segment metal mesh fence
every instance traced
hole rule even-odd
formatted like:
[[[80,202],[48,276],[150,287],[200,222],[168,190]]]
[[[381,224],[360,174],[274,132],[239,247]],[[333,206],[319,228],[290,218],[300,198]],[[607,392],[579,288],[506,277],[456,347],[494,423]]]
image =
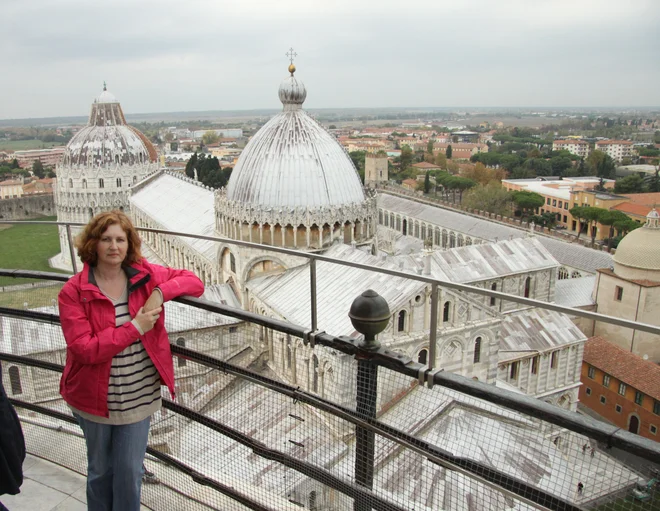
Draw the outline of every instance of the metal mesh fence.
[[[652,487],[648,462],[621,460],[618,453],[582,435],[537,418],[436,384],[430,390],[409,376],[381,367],[371,373],[358,372],[358,360],[335,365],[327,362],[348,355],[327,347],[306,345],[298,336],[176,302],[166,304],[167,327],[173,347],[185,354],[174,359],[178,406],[166,406],[153,417],[149,445],[154,451],[144,462],[159,482],[143,485],[143,503],[152,509],[308,509],[312,510],[377,509],[452,510],[475,509],[657,509],[660,499],[657,486]],[[84,443],[77,425],[19,407],[30,452],[84,474],[86,465]],[[65,345],[59,325],[2,315],[0,354],[22,356],[38,361],[64,365]],[[4,383],[11,397],[69,415],[69,410],[59,396],[59,372],[14,361],[3,361]],[[0,295],[15,294],[7,307],[56,313],[52,295],[62,286],[14,286]],[[410,445],[382,435],[379,424],[406,438]],[[322,398],[327,407],[313,406],[309,399],[295,398],[297,393]],[[375,423],[367,407],[356,399],[359,388],[374,408]],[[346,415],[328,412],[335,405]]]

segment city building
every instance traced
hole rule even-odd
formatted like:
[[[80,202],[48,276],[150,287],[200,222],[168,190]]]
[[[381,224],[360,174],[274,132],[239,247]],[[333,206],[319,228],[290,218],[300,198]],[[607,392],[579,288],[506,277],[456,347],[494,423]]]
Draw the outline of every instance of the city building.
[[[512,179],[502,180],[502,187],[509,191],[529,191],[539,194],[544,198],[545,204],[537,210],[537,214],[542,214],[548,212],[555,214],[558,224],[574,231],[578,226],[572,227],[575,222],[569,211],[573,205],[589,205],[585,203],[573,204],[580,199],[578,192],[595,188],[600,185],[600,179],[596,177],[586,177],[568,177],[561,179],[541,177],[526,179]],[[615,180],[604,180],[603,185],[608,189],[613,189]]]
[[[113,209],[129,210],[130,188],[159,167],[156,151],[152,144],[141,132],[127,124],[119,101],[104,86],[102,93],[92,103],[88,125],[76,133],[67,145],[63,158],[56,171],[55,202],[59,221],[85,223],[98,212]],[[70,268],[71,264],[67,233],[62,227],[60,231],[61,254],[51,262],[57,267]]]
[[[618,140],[604,140],[595,142],[595,149],[604,152],[617,162],[621,162],[625,158],[632,158],[635,154],[632,141]]]
[[[434,153],[441,152],[446,155],[448,145],[452,147],[452,154],[451,156],[452,160],[470,159],[471,156],[482,152],[488,152],[489,148],[487,144],[471,143],[438,143],[434,145]]]
[[[571,139],[565,140],[557,140],[553,141],[553,145],[552,150],[557,151],[565,150],[580,157],[584,158],[588,157],[591,151],[589,143],[583,140]]]
[[[370,153],[366,153],[365,158],[365,186],[369,187],[373,187],[379,183],[387,183],[388,179],[388,170],[389,162],[386,154],[382,154],[382,155]]]
[[[53,192],[54,178],[45,178],[41,179],[33,179],[30,183],[23,185],[23,195],[48,194],[52,194]]]
[[[620,242],[613,258],[613,267],[599,269],[594,298],[599,313],[660,326],[660,318],[658,314],[660,307],[660,217],[654,208],[647,216],[647,220],[644,226],[629,233]],[[634,353],[656,363],[660,363],[660,345],[657,335],[596,321],[593,334],[603,337],[627,351]]]
[[[15,151],[13,155],[21,168],[31,169],[35,161],[40,161],[44,167],[56,167],[61,161],[65,152],[66,147],[55,147],[51,149],[45,149],[29,150]]]
[[[656,441],[660,440],[660,366],[609,342],[605,338],[597,336],[589,339],[585,345],[579,398],[582,405],[587,407],[618,427]]]
[[[22,179],[7,179],[9,180],[0,181],[0,199],[18,198],[23,196],[23,183],[24,183]]]

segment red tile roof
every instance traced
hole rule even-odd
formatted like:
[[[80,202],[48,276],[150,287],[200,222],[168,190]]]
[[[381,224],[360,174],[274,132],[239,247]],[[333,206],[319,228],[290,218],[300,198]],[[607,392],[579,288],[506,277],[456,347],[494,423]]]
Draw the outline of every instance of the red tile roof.
[[[642,358],[619,347],[598,336],[591,338],[586,342],[583,361],[603,371],[630,386],[657,400],[660,400],[660,366],[652,362],[643,360]]]
[[[423,169],[439,169],[441,168],[437,165],[427,162],[420,162],[412,165],[413,167]]]
[[[651,210],[651,208],[642,204],[637,204],[630,202],[621,203],[611,209],[625,212],[623,213],[646,217]]]
[[[651,193],[646,193],[626,194],[622,195],[626,197],[633,203],[645,205],[651,207],[655,205],[660,205],[660,192],[655,192]]]

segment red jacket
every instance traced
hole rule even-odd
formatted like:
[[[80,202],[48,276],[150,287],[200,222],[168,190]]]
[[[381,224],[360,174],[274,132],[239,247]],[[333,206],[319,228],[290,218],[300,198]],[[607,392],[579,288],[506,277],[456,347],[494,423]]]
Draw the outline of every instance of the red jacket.
[[[174,371],[168,336],[164,326],[164,312],[160,316],[153,329],[141,336],[137,329],[129,322],[117,328],[114,305],[100,290],[90,275],[90,266],[85,264],[82,272],[75,275],[64,285],[58,296],[61,325],[67,345],[66,363],[60,383],[60,392],[66,402],[75,408],[98,416],[109,417],[107,397],[112,358],[139,338],[143,341],[146,350],[158,371],[163,382],[174,398]],[[162,291],[164,302],[183,295],[202,296],[205,287],[196,275],[190,271],[173,269],[149,263],[143,258],[140,263],[123,267],[129,279],[128,296],[129,312],[133,318],[157,286]]]

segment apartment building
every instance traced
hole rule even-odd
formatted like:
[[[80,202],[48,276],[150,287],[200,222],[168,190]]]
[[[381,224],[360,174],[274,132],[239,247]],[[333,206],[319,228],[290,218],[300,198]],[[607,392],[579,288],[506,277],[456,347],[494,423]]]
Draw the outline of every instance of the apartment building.
[[[583,140],[571,139],[566,140],[555,140],[553,143],[553,151],[558,151],[565,150],[571,153],[584,158],[588,157],[591,151],[589,143]]]
[[[585,343],[579,398],[581,403],[618,427],[650,439],[658,441],[660,437],[658,430],[660,426],[660,366],[613,344],[601,337],[592,337]]]
[[[590,204],[572,204],[572,194],[579,200],[577,193],[584,190],[592,189],[600,183],[599,178],[588,176],[584,177],[575,177],[556,179],[540,177],[528,179],[518,179],[502,180],[502,187],[509,191],[528,191],[536,193],[544,197],[545,205],[535,212],[541,214],[548,212],[554,213],[557,219],[557,224],[570,229],[575,222],[570,214],[569,209],[575,205],[592,205]],[[614,187],[614,180],[605,180],[604,186],[609,189]]]
[[[18,198],[23,196],[23,179],[11,179],[9,180],[0,181],[0,199]]]
[[[445,155],[449,144],[452,148],[452,160],[469,159],[472,155],[484,152],[488,152],[489,148],[487,144],[471,143],[439,143],[434,145],[434,153],[441,152]]]
[[[632,141],[616,140],[605,140],[596,142],[595,149],[603,152],[609,155],[613,159],[618,162],[620,162],[625,158],[632,158],[634,154]]]
[[[61,162],[63,156],[65,151],[65,147],[55,147],[51,149],[26,150],[22,151],[16,151],[13,156],[17,161],[20,167],[23,168],[30,169],[35,161],[41,161],[44,167],[54,167]]]

